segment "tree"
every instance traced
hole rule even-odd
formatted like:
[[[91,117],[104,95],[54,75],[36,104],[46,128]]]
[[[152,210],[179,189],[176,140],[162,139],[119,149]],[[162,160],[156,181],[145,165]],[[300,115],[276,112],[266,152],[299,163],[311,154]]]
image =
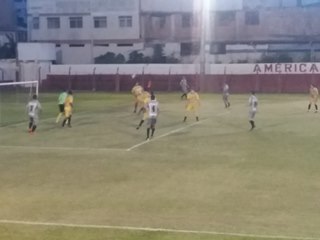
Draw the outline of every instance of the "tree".
[[[120,54],[117,54],[115,58],[115,63],[121,64],[125,63],[126,60],[125,59],[124,55]]]
[[[164,63],[166,62],[166,58],[163,51],[163,45],[161,44],[155,44],[153,48],[152,64],[153,63]]]
[[[138,53],[138,51],[134,51],[130,53],[129,56],[129,61],[128,59],[127,63],[144,63],[144,55],[142,53]]]
[[[270,55],[264,54],[258,62],[263,63],[284,63],[284,62],[288,63],[293,62],[293,60],[291,56],[290,56],[286,53],[282,53],[278,54],[274,54]]]
[[[106,54],[102,55],[99,56],[95,58],[95,63],[98,64],[121,64],[125,63],[125,57],[121,54],[115,55],[115,53],[111,52],[107,52]]]
[[[16,58],[16,43],[12,34],[6,34],[6,37],[8,40],[9,41],[2,46],[0,46],[0,59],[9,59]]]

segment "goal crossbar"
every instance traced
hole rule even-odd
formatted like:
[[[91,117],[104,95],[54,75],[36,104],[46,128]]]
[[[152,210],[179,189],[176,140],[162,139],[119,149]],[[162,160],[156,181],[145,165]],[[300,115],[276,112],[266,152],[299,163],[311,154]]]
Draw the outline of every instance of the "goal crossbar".
[[[9,86],[20,85],[35,84],[36,88],[36,93],[38,96],[39,92],[39,82],[37,81],[26,81],[22,82],[12,82],[0,83],[0,87],[3,86]]]

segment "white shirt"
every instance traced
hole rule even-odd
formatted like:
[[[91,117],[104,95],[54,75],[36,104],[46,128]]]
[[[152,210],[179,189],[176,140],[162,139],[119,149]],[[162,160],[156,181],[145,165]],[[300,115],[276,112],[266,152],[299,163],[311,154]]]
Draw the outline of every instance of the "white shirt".
[[[187,92],[188,86],[187,80],[184,78],[180,81],[180,85],[181,87],[183,92]]]
[[[39,113],[39,112],[41,109],[41,105],[39,101],[37,100],[32,100],[28,102],[27,107],[27,111],[29,116],[32,117],[37,117]]]
[[[149,117],[152,118],[150,117],[154,118],[157,117],[159,110],[159,104],[157,100],[152,100],[148,103],[148,107],[147,105],[149,111],[148,112]]]
[[[223,88],[223,94],[225,95],[229,95],[229,88],[228,84],[225,84]]]
[[[251,95],[249,98],[249,106],[251,111],[257,111],[258,101],[257,97],[255,95]]]

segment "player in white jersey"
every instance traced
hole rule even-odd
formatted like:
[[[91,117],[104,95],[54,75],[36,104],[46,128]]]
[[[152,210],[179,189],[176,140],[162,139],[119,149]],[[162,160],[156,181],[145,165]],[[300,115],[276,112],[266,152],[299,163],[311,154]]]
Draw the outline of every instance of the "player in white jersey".
[[[257,97],[255,96],[255,92],[253,91],[252,90],[251,95],[249,98],[249,121],[251,125],[251,129],[249,130],[253,130],[256,126],[255,125],[255,116],[257,111],[258,101]]]
[[[157,100],[156,100],[154,95],[151,95],[151,100],[147,103],[148,117],[148,121],[147,136],[146,140],[151,140],[149,139],[153,137],[155,130],[155,126],[157,121],[157,117],[159,112],[159,104]],[[151,131],[151,137],[150,134],[150,129]]]
[[[29,128],[28,132],[32,135],[35,131],[37,127],[39,120],[39,113],[41,110],[41,105],[37,98],[37,95],[33,95],[32,100],[29,101],[26,107],[29,119]]]
[[[180,82],[180,86],[183,94],[181,95],[181,99],[185,98],[186,100],[187,98],[187,97],[189,86],[187,81],[185,77],[183,77]]]
[[[225,109],[226,108],[230,107],[229,96],[229,85],[226,83],[224,83],[222,91],[223,91],[223,95],[222,98],[223,96],[223,101],[225,105]]]

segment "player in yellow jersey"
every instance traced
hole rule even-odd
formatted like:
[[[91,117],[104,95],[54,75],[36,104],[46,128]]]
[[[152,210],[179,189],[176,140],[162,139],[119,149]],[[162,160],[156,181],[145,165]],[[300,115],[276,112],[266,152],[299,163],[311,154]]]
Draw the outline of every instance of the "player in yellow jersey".
[[[137,82],[133,88],[132,87],[131,93],[133,94],[134,98],[134,113],[136,113],[139,101],[139,99],[138,99],[140,95],[141,95],[143,91],[143,87]]]
[[[67,122],[69,128],[70,126],[71,128],[71,121],[73,106],[74,99],[73,98],[73,94],[71,90],[69,90],[65,101],[64,108],[64,113],[65,117],[62,124],[62,127],[64,127]]]
[[[143,92],[139,97],[139,105],[141,105],[142,106],[140,110],[139,111],[139,115],[142,111],[143,113],[143,115],[141,120],[139,124],[136,129],[139,129],[147,118],[148,118],[147,106],[151,99],[151,95],[153,95],[153,93],[151,94],[147,91],[143,91]]]
[[[198,94],[193,90],[191,90],[187,95],[186,112],[186,114],[183,121],[185,122],[187,120],[187,116],[189,112],[193,113],[196,117],[196,121],[199,121],[198,110],[200,106],[200,98]]]
[[[318,102],[319,94],[318,89],[313,85],[311,83],[309,91],[310,96],[308,108],[308,111],[310,111],[311,105],[314,104],[315,108],[315,113],[319,112],[318,111],[317,100]]]

